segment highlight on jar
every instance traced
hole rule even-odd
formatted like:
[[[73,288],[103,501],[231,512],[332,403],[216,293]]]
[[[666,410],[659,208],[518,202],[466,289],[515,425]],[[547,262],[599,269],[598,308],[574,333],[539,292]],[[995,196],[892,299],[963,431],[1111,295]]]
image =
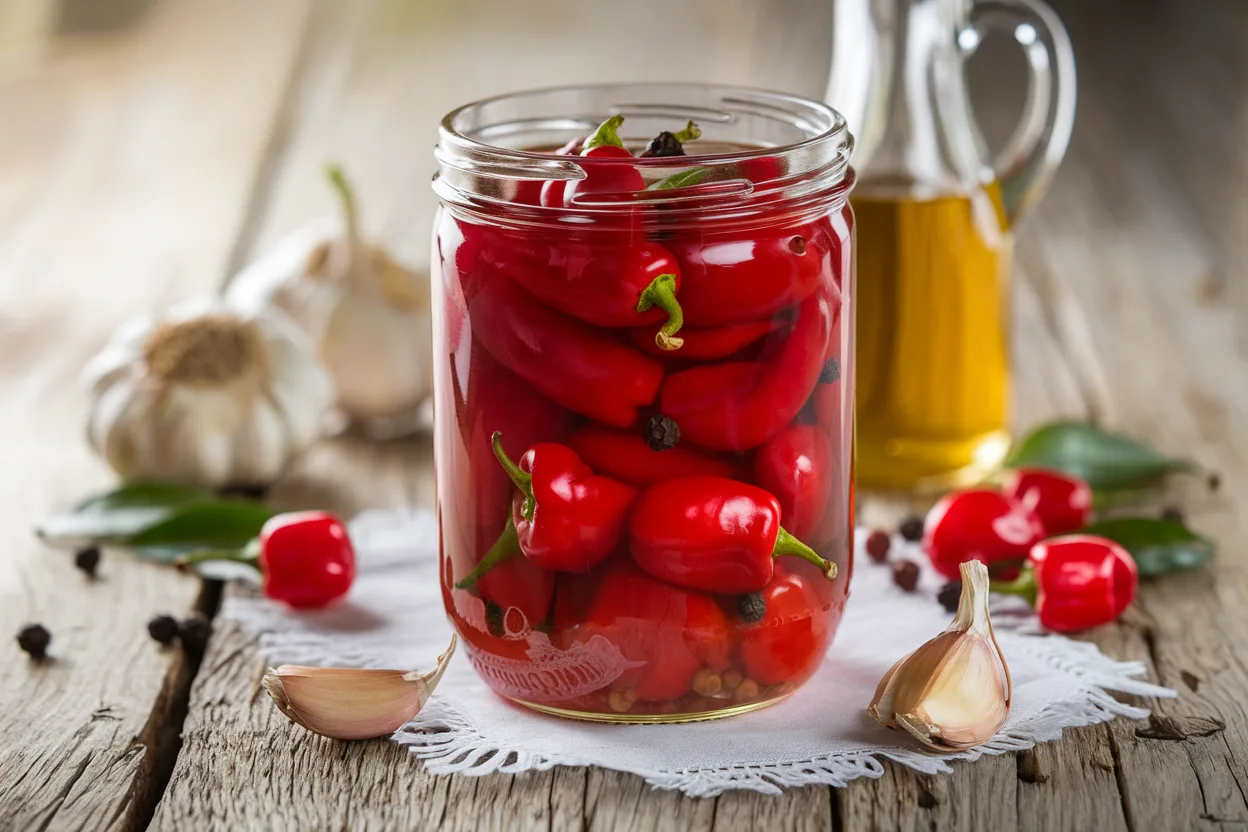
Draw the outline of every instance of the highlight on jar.
[[[779,701],[816,673],[843,613],[853,562],[853,294],[850,138],[843,118],[825,105],[785,95],[701,85],[611,85],[519,93],[464,106],[443,121],[434,188],[441,200],[434,236],[435,442],[443,600],[475,669],[496,693],[543,712],[604,722],[673,722],[733,715]]]

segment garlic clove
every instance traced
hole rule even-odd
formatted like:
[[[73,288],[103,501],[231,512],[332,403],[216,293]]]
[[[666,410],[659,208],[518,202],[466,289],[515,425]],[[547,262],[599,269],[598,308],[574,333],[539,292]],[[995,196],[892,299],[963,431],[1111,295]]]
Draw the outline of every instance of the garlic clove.
[[[963,587],[957,614],[949,628],[895,664],[882,678],[867,712],[883,725],[904,730],[931,749],[942,751],[967,749],[983,743],[995,735],[1007,719],[1013,692],[1008,668],[993,635],[988,609],[988,572],[978,560],[960,565]]]
[[[415,671],[309,667],[286,665],[266,671],[262,684],[280,710],[292,721],[313,732],[330,738],[346,740],[366,739],[389,735],[401,727],[418,713],[436,688],[456,648],[457,638],[453,634],[447,651],[440,655],[435,669],[427,672]]]

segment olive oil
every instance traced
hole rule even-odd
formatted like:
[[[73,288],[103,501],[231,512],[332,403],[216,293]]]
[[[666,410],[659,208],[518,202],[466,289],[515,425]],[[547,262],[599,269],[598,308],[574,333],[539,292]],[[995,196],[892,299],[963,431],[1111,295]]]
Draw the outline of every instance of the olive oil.
[[[1012,244],[995,186],[971,195],[937,195],[930,198],[867,184],[852,198],[857,224],[858,477],[865,486],[908,489],[943,488],[974,480],[1000,462],[1008,448],[1010,377],[1008,326],[1008,282]]]

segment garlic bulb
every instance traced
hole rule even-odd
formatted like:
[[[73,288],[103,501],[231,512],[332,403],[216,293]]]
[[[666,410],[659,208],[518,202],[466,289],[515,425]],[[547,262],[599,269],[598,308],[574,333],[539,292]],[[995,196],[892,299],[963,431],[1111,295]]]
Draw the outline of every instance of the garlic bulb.
[[[988,612],[989,579],[986,567],[978,560],[961,564],[962,592],[956,617],[948,629],[896,663],[883,677],[868,711],[876,720],[889,727],[903,729],[934,750],[968,749],[989,740],[1003,725],[1009,713],[1012,691],[1008,668],[995,641]]]
[[[90,391],[89,441],[123,479],[174,482],[210,487],[267,485],[277,478],[289,460],[315,440],[332,401],[332,385],[303,334],[279,310],[245,314],[211,298],[184,303],[157,319],[136,320],[122,327],[85,369]]]
[[[427,672],[413,671],[307,667],[286,665],[266,672],[262,683],[282,713],[294,722],[313,732],[330,738],[348,740],[367,739],[391,734],[414,717],[428,700],[441,678],[455,649],[457,640],[454,634],[447,651],[440,655],[435,670]]]
[[[341,200],[345,219],[341,225],[328,220],[311,224],[283,238],[272,252],[243,270],[227,291],[231,301],[250,309],[273,303],[289,313],[317,345],[318,353],[334,379],[339,406],[346,415],[385,434],[414,428],[420,405],[430,396],[432,374],[430,301],[427,277],[403,268],[378,247],[366,244],[359,236],[356,208],[351,190],[338,168],[330,167],[328,175]]]

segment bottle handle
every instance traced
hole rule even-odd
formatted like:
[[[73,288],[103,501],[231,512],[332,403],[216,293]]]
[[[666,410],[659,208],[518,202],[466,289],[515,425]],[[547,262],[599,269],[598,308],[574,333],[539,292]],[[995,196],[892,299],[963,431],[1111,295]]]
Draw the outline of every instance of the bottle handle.
[[[1073,50],[1067,33],[1057,14],[1041,0],[974,0],[968,26],[958,33],[958,46],[968,58],[989,31],[1008,30],[1024,52],[1030,69],[1028,92],[1020,123],[993,162],[1006,215],[1013,224],[1043,195],[1069,144],[1076,107],[1076,77]]]

